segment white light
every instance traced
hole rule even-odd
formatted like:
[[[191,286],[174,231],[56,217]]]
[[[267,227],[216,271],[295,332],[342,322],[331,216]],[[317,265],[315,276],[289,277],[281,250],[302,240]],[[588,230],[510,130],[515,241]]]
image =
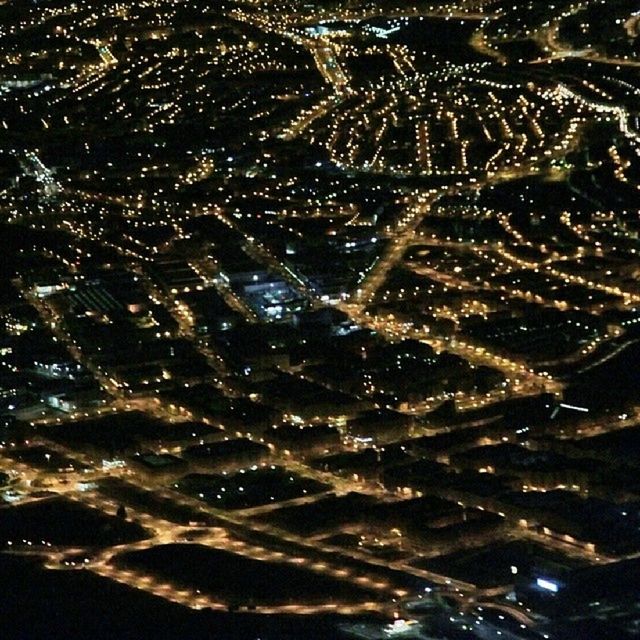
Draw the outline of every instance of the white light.
[[[537,586],[543,589],[556,593],[558,592],[559,588],[558,584],[552,581],[542,578],[537,578],[536,582]]]

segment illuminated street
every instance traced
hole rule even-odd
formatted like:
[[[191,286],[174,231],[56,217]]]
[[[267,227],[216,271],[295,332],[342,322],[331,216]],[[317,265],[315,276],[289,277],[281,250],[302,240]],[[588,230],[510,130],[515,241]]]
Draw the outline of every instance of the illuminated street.
[[[146,0],[0,0],[0,569],[6,594],[0,602],[4,638],[214,638],[221,640],[463,639],[564,640],[626,640],[640,635],[640,372],[640,10],[633,0],[413,0]]]

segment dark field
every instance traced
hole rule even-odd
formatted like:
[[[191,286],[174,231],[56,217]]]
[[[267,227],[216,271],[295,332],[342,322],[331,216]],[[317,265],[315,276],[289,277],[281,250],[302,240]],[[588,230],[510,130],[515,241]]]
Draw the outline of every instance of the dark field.
[[[23,539],[39,545],[44,541],[53,545],[82,546],[103,546],[138,541],[148,537],[146,531],[140,526],[62,498],[53,498],[18,506],[0,508],[0,540],[4,546],[10,540],[15,545],[22,544]]]
[[[336,627],[338,623],[347,619],[334,616],[269,616],[238,612],[231,614],[200,610],[192,610],[84,571],[45,571],[30,559],[0,554],[0,573],[4,584],[11,585],[0,599],[0,616],[2,620],[2,638],[8,640],[69,640],[73,638],[90,638],[97,640],[208,640],[335,640],[340,637]]]
[[[265,562],[219,550],[197,545],[164,545],[141,551],[128,552],[118,556],[115,561],[119,566],[144,571],[175,582],[219,597],[229,604],[255,604],[322,603],[332,600],[339,602],[358,602],[374,600],[375,595],[364,589],[353,587],[341,581],[286,564]]]

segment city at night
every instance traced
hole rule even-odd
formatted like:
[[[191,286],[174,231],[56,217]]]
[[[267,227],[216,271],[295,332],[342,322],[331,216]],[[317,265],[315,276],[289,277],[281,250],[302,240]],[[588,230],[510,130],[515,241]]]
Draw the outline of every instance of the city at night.
[[[22,640],[640,640],[640,1],[626,0],[0,0],[0,586],[0,639]]]

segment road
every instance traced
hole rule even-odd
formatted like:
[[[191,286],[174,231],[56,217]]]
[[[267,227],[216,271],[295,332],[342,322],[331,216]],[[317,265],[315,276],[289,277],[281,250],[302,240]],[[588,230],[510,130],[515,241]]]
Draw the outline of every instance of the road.
[[[556,20],[551,22],[548,26],[541,29],[534,35],[534,40],[539,43],[543,50],[551,52],[550,56],[538,59],[532,62],[535,64],[547,63],[564,58],[578,58],[593,62],[610,65],[640,68],[640,61],[627,58],[621,58],[609,56],[600,52],[593,48],[588,48],[577,50],[568,46],[560,40],[559,35],[561,24],[560,20]],[[637,29],[637,20],[630,19],[628,23],[630,29]],[[580,10],[580,5],[577,5],[576,10]]]

